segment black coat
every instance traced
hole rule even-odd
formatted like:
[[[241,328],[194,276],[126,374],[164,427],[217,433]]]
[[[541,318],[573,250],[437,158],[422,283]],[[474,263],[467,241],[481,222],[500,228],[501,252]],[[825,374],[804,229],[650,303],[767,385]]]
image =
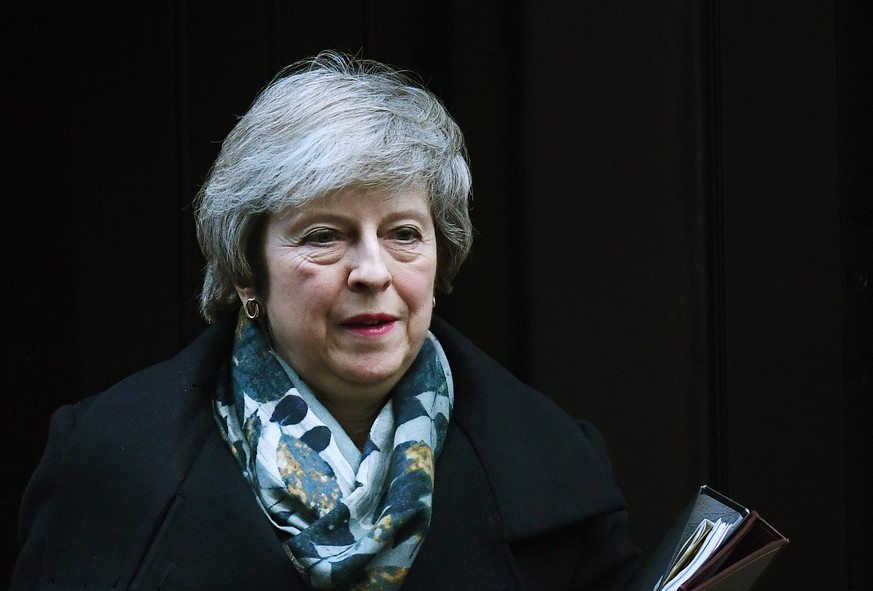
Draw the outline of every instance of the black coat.
[[[21,550],[11,589],[188,589],[270,591],[306,590],[219,433],[210,407],[217,373],[232,347],[232,323],[217,323],[174,358],[131,376],[100,395],[58,410],[53,417],[47,449],[25,492],[20,519]],[[626,504],[614,482],[602,442],[593,426],[577,423],[546,398],[524,385],[445,323],[435,318],[432,327],[449,359],[455,386],[455,405],[444,447],[436,466],[432,525],[403,587],[404,591],[526,589],[530,591],[622,588],[638,568],[639,552],[626,541]]]

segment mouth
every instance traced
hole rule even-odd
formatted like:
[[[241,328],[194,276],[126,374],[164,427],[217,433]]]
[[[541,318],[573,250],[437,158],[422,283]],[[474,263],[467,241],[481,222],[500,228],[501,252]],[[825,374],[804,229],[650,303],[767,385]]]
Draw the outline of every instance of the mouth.
[[[353,316],[344,320],[340,325],[357,334],[368,336],[378,336],[391,330],[399,318],[389,314],[375,313],[377,314],[362,314]]]

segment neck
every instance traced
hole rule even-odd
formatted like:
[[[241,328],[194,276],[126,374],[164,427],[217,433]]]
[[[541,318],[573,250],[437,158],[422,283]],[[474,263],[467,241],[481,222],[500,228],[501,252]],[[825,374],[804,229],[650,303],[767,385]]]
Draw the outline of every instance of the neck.
[[[368,438],[373,423],[387,400],[387,396],[382,397],[377,403],[368,405],[362,404],[351,405],[347,401],[337,404],[332,402],[326,397],[319,395],[318,398],[340,425],[359,450],[362,450]]]
[[[400,380],[400,375],[393,376],[390,380],[372,384],[353,383],[334,379],[319,379],[323,376],[313,376],[308,379],[305,375],[298,374],[307,384],[318,399],[336,420],[358,448],[362,450],[369,436],[370,430],[377,416],[388,400],[395,385]]]

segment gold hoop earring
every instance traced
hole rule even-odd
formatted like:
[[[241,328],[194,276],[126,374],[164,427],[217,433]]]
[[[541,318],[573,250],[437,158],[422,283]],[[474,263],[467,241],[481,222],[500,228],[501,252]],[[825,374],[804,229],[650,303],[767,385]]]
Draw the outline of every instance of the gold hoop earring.
[[[247,317],[252,320],[257,319],[261,315],[262,309],[259,301],[255,298],[248,298],[244,303],[244,311]]]

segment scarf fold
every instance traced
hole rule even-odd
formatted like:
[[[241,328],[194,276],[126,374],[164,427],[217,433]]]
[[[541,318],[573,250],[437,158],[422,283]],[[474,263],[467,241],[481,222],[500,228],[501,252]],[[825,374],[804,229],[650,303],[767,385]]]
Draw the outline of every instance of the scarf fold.
[[[263,509],[277,530],[295,567],[313,589],[362,589],[397,590],[403,582],[430,525],[435,461],[441,450],[453,404],[452,376],[441,345],[430,331],[412,365],[392,391],[391,396],[374,421],[363,451],[359,451],[299,376],[273,352],[258,323],[240,314],[231,362],[226,366],[219,381],[214,409],[219,428]]]

